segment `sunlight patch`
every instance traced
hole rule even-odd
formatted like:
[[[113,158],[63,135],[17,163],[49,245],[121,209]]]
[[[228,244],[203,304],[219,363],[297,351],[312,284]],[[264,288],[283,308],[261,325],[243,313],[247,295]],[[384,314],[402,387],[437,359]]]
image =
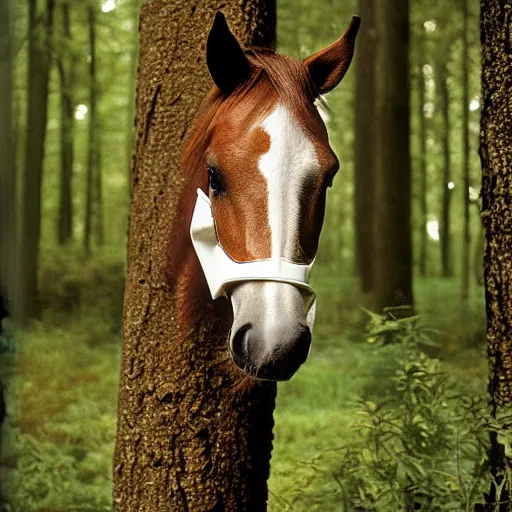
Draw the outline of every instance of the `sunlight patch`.
[[[426,20],[423,25],[426,31],[431,32],[435,31],[437,27],[437,22],[434,20]]]
[[[439,232],[439,224],[437,220],[428,221],[426,227],[428,235],[431,239],[435,241],[439,241],[440,237]]]
[[[480,102],[478,97],[475,97],[470,103],[469,108],[472,112],[476,111],[480,109]]]
[[[101,8],[102,12],[107,13],[113,11],[116,7],[116,1],[114,0],[105,0],[103,3]]]
[[[80,104],[75,109],[75,118],[78,120],[84,120],[88,111],[88,109],[86,105]]]

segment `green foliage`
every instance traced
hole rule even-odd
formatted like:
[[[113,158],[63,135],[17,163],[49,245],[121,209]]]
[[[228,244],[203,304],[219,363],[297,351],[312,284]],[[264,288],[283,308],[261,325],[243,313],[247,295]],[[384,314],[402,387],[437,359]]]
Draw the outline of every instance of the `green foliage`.
[[[43,511],[99,511],[111,509],[111,470],[115,431],[119,357],[117,343],[118,335],[111,332],[108,324],[94,326],[89,315],[81,316],[75,311],[71,321],[59,327],[52,326],[52,321],[37,325],[23,338],[18,338],[15,367],[19,370],[11,379],[8,391],[9,416],[7,437],[11,440],[8,453],[3,452],[3,465],[10,466],[8,483],[10,511],[22,512]],[[91,332],[103,332],[102,343],[90,343]]]
[[[475,504],[483,499],[483,493],[489,489],[486,456],[488,445],[489,423],[484,395],[467,394],[460,381],[438,360],[427,355],[420,347],[435,345],[433,331],[425,328],[418,317],[399,319],[369,313],[370,317],[367,340],[375,346],[375,351],[393,355],[394,372],[387,377],[391,383],[387,393],[377,393],[375,399],[358,399],[352,413],[360,419],[351,424],[350,434],[342,439],[337,447],[322,451],[303,465],[300,475],[301,481],[291,500],[281,500],[281,510],[296,510],[295,504],[313,503],[313,510],[332,510],[332,495],[336,496],[337,506],[348,512],[359,510],[368,512],[421,510],[432,511],[449,510],[454,511],[473,510]],[[370,378],[376,381],[366,389],[375,389],[386,378],[375,373]]]
[[[89,343],[101,343],[105,337],[104,328],[113,333],[119,332],[121,327],[123,292],[124,288],[125,266],[119,251],[100,251],[92,258],[85,257],[80,250],[72,247],[54,248],[48,251],[48,258],[40,274],[42,308],[46,311],[45,324],[60,325],[70,314],[87,315],[96,318],[87,329]]]

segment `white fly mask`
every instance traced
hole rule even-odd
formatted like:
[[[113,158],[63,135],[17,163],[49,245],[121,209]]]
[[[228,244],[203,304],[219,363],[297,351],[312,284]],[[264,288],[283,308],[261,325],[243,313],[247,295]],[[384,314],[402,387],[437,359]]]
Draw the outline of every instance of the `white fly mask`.
[[[294,263],[286,260],[281,257],[275,257],[270,259],[241,262],[234,261],[224,250],[220,244],[217,235],[210,200],[201,189],[197,189],[198,196],[193,214],[190,230],[191,239],[207,281],[213,300],[227,293],[228,289],[237,283],[249,281],[275,281],[290,284],[302,290],[304,295],[308,326],[312,331],[316,308],[316,296],[308,281],[310,271],[314,262],[308,265]]]

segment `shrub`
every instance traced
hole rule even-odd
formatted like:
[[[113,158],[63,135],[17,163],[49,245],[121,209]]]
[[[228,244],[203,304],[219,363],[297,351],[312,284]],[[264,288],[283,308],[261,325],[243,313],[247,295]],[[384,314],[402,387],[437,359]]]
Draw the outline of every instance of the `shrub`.
[[[392,359],[386,368],[386,375],[372,374],[373,383],[368,384],[366,398],[357,401],[354,412],[360,419],[355,422],[350,441],[328,453],[324,453],[304,464],[308,469],[293,501],[306,501],[320,505],[324,499],[320,493],[335,492],[344,512],[429,511],[474,511],[475,504],[483,501],[483,494],[490,486],[487,463],[489,424],[485,394],[469,394],[458,380],[446,370],[440,361],[426,354],[421,347],[435,345],[433,331],[424,327],[419,317],[397,319],[390,313],[379,315],[370,312],[367,339],[377,352],[386,352]],[[383,388],[371,401],[368,397],[379,385]],[[321,487],[313,483],[319,478],[329,482]]]

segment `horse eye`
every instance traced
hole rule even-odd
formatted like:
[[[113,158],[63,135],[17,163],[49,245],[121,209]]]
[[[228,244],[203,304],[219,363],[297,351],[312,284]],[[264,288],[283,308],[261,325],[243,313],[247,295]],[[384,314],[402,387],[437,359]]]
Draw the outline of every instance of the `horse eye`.
[[[208,170],[209,182],[209,187],[215,197],[216,197],[225,192],[220,172],[214,167],[208,167],[207,172]]]

